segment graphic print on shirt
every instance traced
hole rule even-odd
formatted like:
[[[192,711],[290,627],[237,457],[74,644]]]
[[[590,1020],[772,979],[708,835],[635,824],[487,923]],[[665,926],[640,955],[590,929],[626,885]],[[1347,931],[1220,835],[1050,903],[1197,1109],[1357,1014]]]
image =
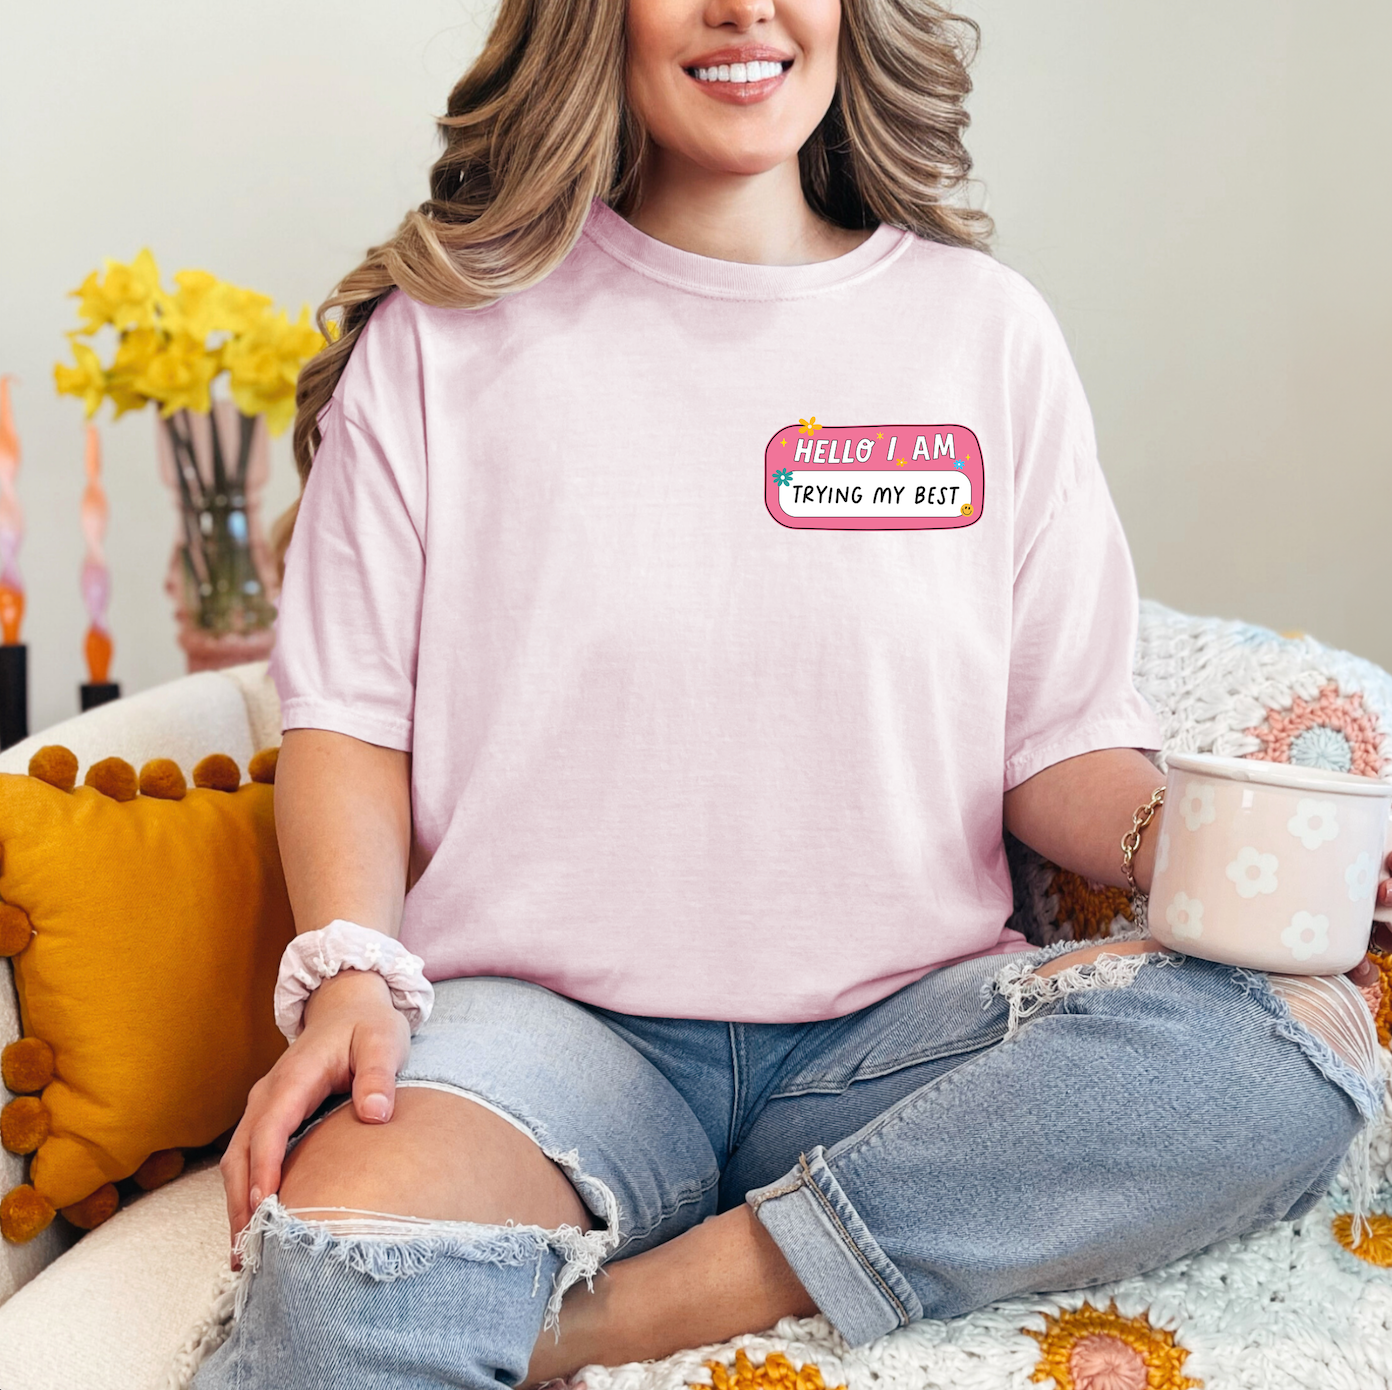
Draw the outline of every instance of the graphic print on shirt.
[[[765,456],[765,500],[770,515],[783,526],[804,529],[954,529],[973,525],[983,513],[984,475],[980,444],[971,429],[955,424],[824,426],[813,416],[779,430],[768,443]]]

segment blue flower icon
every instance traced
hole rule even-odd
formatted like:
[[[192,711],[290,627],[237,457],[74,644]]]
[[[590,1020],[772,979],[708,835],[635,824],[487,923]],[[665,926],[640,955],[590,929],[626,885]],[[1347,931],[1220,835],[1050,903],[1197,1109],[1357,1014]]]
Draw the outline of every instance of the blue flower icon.
[[[776,485],[780,486],[791,484],[793,480],[793,474],[790,470],[780,469],[771,474]]]

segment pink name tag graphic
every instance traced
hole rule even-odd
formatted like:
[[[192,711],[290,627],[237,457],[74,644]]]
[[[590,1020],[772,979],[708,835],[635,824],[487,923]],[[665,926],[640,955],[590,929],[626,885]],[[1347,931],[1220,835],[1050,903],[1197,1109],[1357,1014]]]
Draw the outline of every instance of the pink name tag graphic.
[[[984,500],[984,474],[980,446],[973,432],[960,424],[912,425],[822,426],[814,418],[782,428],[766,446],[765,504],[775,520],[786,527],[820,529],[952,529],[973,525],[981,517]]]

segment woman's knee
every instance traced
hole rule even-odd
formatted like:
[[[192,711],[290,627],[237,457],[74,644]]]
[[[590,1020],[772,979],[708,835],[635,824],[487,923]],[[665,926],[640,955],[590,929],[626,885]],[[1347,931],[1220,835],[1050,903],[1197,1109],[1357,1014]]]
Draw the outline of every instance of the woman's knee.
[[[408,1362],[423,1382],[456,1384],[480,1390],[522,1381],[543,1322],[557,1317],[562,1296],[571,1283],[593,1277],[614,1243],[610,1232],[595,1225],[568,1178],[528,1135],[489,1109],[447,1091],[402,1086],[391,1122],[365,1126],[347,1104],[312,1128],[286,1158],[280,1193],[260,1206],[239,1245],[244,1261],[237,1316],[228,1341],[199,1371],[198,1390],[253,1386],[289,1390],[333,1390],[340,1365],[356,1366],[361,1383],[392,1380]]]
[[[348,1104],[314,1127],[286,1157],[279,1196],[284,1206],[307,1214],[317,1209],[344,1208],[438,1220],[590,1229],[594,1222],[568,1178],[523,1131],[493,1112],[458,1095],[423,1087],[402,1087],[397,1093],[393,1118],[385,1124],[363,1124]]]

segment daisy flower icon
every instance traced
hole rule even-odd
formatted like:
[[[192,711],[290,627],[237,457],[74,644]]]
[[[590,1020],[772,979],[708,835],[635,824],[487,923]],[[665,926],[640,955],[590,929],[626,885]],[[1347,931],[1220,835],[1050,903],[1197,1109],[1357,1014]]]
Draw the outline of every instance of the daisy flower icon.
[[[793,474],[790,470],[784,469],[778,469],[773,472],[772,477],[776,485],[780,487],[786,485],[791,484],[793,480]]]

